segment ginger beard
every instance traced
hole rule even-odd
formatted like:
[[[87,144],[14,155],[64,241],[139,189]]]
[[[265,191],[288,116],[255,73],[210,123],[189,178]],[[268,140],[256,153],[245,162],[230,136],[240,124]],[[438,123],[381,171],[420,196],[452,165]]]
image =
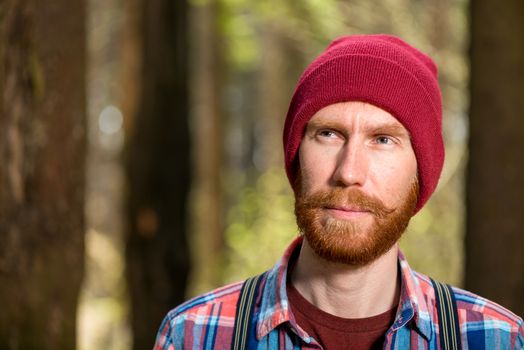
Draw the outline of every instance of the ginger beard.
[[[418,197],[418,182],[416,178],[404,199],[397,208],[387,208],[379,199],[370,197],[358,189],[337,187],[329,191],[322,191],[309,195],[305,195],[302,190],[300,171],[297,177],[297,187],[295,205],[295,212],[298,226],[310,246],[316,254],[327,261],[358,266],[363,266],[370,263],[387,252],[400,238],[407,226],[416,206]],[[351,207],[370,212],[373,221],[371,225],[361,221],[368,218],[345,220],[332,217],[326,213],[326,208],[332,208],[339,206]]]

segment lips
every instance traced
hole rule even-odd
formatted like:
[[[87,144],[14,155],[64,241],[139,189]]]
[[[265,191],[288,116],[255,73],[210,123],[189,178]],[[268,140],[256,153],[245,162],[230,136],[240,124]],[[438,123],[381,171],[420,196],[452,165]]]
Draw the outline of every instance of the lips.
[[[353,219],[361,217],[371,213],[370,211],[365,209],[353,207],[330,206],[324,208],[330,216],[334,217],[334,218],[347,220],[348,219]]]
[[[301,193],[299,200],[296,204],[305,210],[309,210],[318,214],[320,210],[329,215],[342,218],[353,218],[370,214],[378,218],[385,217],[393,212],[393,208],[389,209],[377,198],[370,196],[355,188],[351,189],[337,188],[326,191],[321,191],[305,196]]]
[[[371,212],[371,211],[365,208],[356,207],[338,206],[326,206],[325,209],[332,210],[340,211],[345,212],[349,212],[360,213]]]

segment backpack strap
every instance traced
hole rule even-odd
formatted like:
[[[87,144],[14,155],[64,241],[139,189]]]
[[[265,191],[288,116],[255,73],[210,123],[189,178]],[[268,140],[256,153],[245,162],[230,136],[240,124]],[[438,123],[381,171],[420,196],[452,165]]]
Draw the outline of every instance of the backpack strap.
[[[458,314],[455,297],[454,293],[451,286],[431,279],[432,284],[435,292],[437,312],[438,316],[440,345],[440,349],[447,350],[461,350],[461,345],[460,330],[458,318]]]
[[[236,309],[236,313],[231,346],[231,350],[243,350],[248,349],[248,344],[254,339],[254,328],[255,322],[253,322],[253,316],[255,304],[255,300],[258,294],[258,290],[264,273],[247,279],[243,284],[237,303]]]

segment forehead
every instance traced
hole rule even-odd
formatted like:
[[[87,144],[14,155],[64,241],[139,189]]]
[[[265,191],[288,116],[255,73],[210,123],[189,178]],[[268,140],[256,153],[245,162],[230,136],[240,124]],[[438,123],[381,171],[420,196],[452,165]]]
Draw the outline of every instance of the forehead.
[[[375,128],[380,127],[392,127],[404,132],[409,135],[408,130],[390,113],[374,105],[365,102],[353,101],[333,104],[325,107],[316,112],[308,122],[307,127],[316,126],[322,126],[322,124],[328,124],[332,123],[343,124],[351,127],[356,125]]]

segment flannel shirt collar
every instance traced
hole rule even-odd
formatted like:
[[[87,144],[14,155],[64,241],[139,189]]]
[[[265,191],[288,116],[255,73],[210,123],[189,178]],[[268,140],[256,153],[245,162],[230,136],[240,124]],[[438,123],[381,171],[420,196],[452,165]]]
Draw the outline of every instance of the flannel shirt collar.
[[[262,295],[260,301],[260,306],[257,318],[257,339],[261,339],[282,323],[289,322],[292,330],[306,342],[310,341],[308,335],[297,326],[294,317],[291,313],[286,288],[287,271],[293,252],[301,246],[303,237],[299,236],[289,246],[280,260],[272,269],[267,272],[262,288]],[[412,270],[403,254],[399,252],[399,262],[401,278],[401,294],[399,306],[395,320],[390,330],[396,331],[410,322],[414,323],[419,331],[428,341],[432,338],[432,323],[429,308],[427,303],[430,302],[420,286],[420,282],[416,272]]]

